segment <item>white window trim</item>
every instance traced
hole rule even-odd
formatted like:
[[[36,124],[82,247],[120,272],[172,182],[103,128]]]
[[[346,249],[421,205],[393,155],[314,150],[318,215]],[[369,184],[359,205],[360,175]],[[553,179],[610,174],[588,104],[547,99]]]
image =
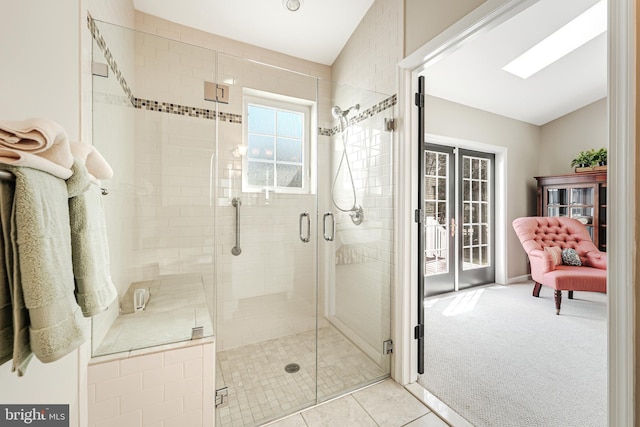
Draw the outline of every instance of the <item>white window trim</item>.
[[[271,187],[249,185],[246,172],[248,167],[248,156],[243,156],[242,163],[242,193],[260,193],[265,191],[288,194],[315,194],[317,176],[315,164],[316,156],[317,133],[312,130],[317,128],[316,111],[316,105],[315,101],[303,99],[247,88],[243,88],[243,115],[242,136],[243,146],[248,147],[248,110],[249,104],[256,104],[288,111],[304,113],[302,158],[303,167],[302,188]]]

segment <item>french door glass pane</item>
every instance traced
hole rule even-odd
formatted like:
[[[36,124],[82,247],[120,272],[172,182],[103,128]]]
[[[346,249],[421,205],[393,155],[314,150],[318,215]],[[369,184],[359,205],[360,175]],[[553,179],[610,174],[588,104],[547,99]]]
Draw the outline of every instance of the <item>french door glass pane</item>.
[[[447,220],[449,207],[447,197],[450,182],[450,178],[447,173],[449,169],[449,158],[447,154],[431,151],[425,151],[425,174],[424,178],[425,192],[424,208],[425,216],[425,252],[424,256],[425,268],[425,275],[430,276],[449,272],[450,266],[449,253],[448,224]]]
[[[463,156],[463,180],[462,184],[463,222],[462,226],[463,234],[462,244],[463,248],[463,270],[467,270],[489,266],[491,261],[488,255],[491,249],[489,236],[491,232],[488,213],[490,198],[489,188],[491,184],[489,180],[491,166],[488,159],[468,156]]]

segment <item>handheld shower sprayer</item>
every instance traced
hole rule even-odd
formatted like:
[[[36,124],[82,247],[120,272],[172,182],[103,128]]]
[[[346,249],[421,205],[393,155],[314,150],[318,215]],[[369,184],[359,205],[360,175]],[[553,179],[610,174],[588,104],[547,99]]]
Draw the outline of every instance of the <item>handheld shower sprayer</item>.
[[[360,225],[364,219],[364,212],[361,206],[357,204],[356,190],[353,176],[347,152],[347,146],[349,122],[347,118],[348,114],[352,111],[356,112],[359,111],[360,105],[356,104],[344,110],[343,110],[337,105],[331,108],[331,113],[333,117],[339,119],[342,135],[343,147],[343,151],[333,184],[331,194],[333,203],[337,209],[343,212],[349,212],[352,222],[356,225]],[[340,172],[343,162],[346,164],[351,184],[353,195],[353,203],[352,207],[348,209],[344,209],[339,206],[338,205],[335,199],[335,188],[338,176]]]
[[[359,104],[355,104],[355,105],[343,111],[339,106],[336,106],[332,107],[331,112],[332,116],[339,119],[344,118],[353,110],[356,112],[359,111],[360,106]]]

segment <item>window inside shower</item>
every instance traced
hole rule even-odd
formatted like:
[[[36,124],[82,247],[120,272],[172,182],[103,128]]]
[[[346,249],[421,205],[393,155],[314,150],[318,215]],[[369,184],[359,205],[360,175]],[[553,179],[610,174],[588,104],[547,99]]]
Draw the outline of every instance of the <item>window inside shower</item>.
[[[290,97],[286,98],[275,94],[245,90],[243,91],[244,115],[247,124],[243,124],[243,141],[242,152],[246,154],[243,158],[242,185],[243,192],[310,193],[310,154],[311,144],[310,125],[313,106],[309,101]]]

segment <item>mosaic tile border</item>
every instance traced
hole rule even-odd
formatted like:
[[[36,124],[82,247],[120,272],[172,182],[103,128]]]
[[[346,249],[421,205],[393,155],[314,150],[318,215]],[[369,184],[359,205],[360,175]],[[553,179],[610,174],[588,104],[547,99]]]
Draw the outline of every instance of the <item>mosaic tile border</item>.
[[[242,115],[218,111],[202,108],[134,97],[133,93],[111,53],[92,16],[88,13],[87,18],[87,24],[93,38],[103,53],[108,64],[128,98],[131,104],[134,108],[171,114],[202,118],[210,120],[219,120],[225,122],[242,124]],[[394,107],[397,103],[397,95],[394,94],[375,105],[361,112],[349,120],[349,124],[353,124],[358,123],[376,115],[389,108]],[[338,125],[332,128],[326,128],[318,127],[318,135],[323,136],[332,136],[340,133],[340,126]]]
[[[382,112],[389,108],[393,108],[397,103],[397,95],[394,94],[375,105],[362,111],[355,116],[349,119],[349,125],[352,125],[361,122]],[[340,133],[340,126],[338,125],[332,128],[318,128],[318,134],[322,136],[332,136]]]
[[[105,40],[100,33],[94,20],[89,13],[87,16],[87,24],[93,38],[96,42],[103,53],[108,64],[121,86],[133,105],[134,97],[132,92],[120,70],[112,54],[106,44]]]
[[[138,109],[144,109],[150,111],[154,111],[172,114],[208,119],[209,120],[219,120],[224,122],[237,123],[242,123],[242,116],[238,114],[227,113],[208,109],[158,101],[139,98],[134,98],[133,102],[133,106]]]

